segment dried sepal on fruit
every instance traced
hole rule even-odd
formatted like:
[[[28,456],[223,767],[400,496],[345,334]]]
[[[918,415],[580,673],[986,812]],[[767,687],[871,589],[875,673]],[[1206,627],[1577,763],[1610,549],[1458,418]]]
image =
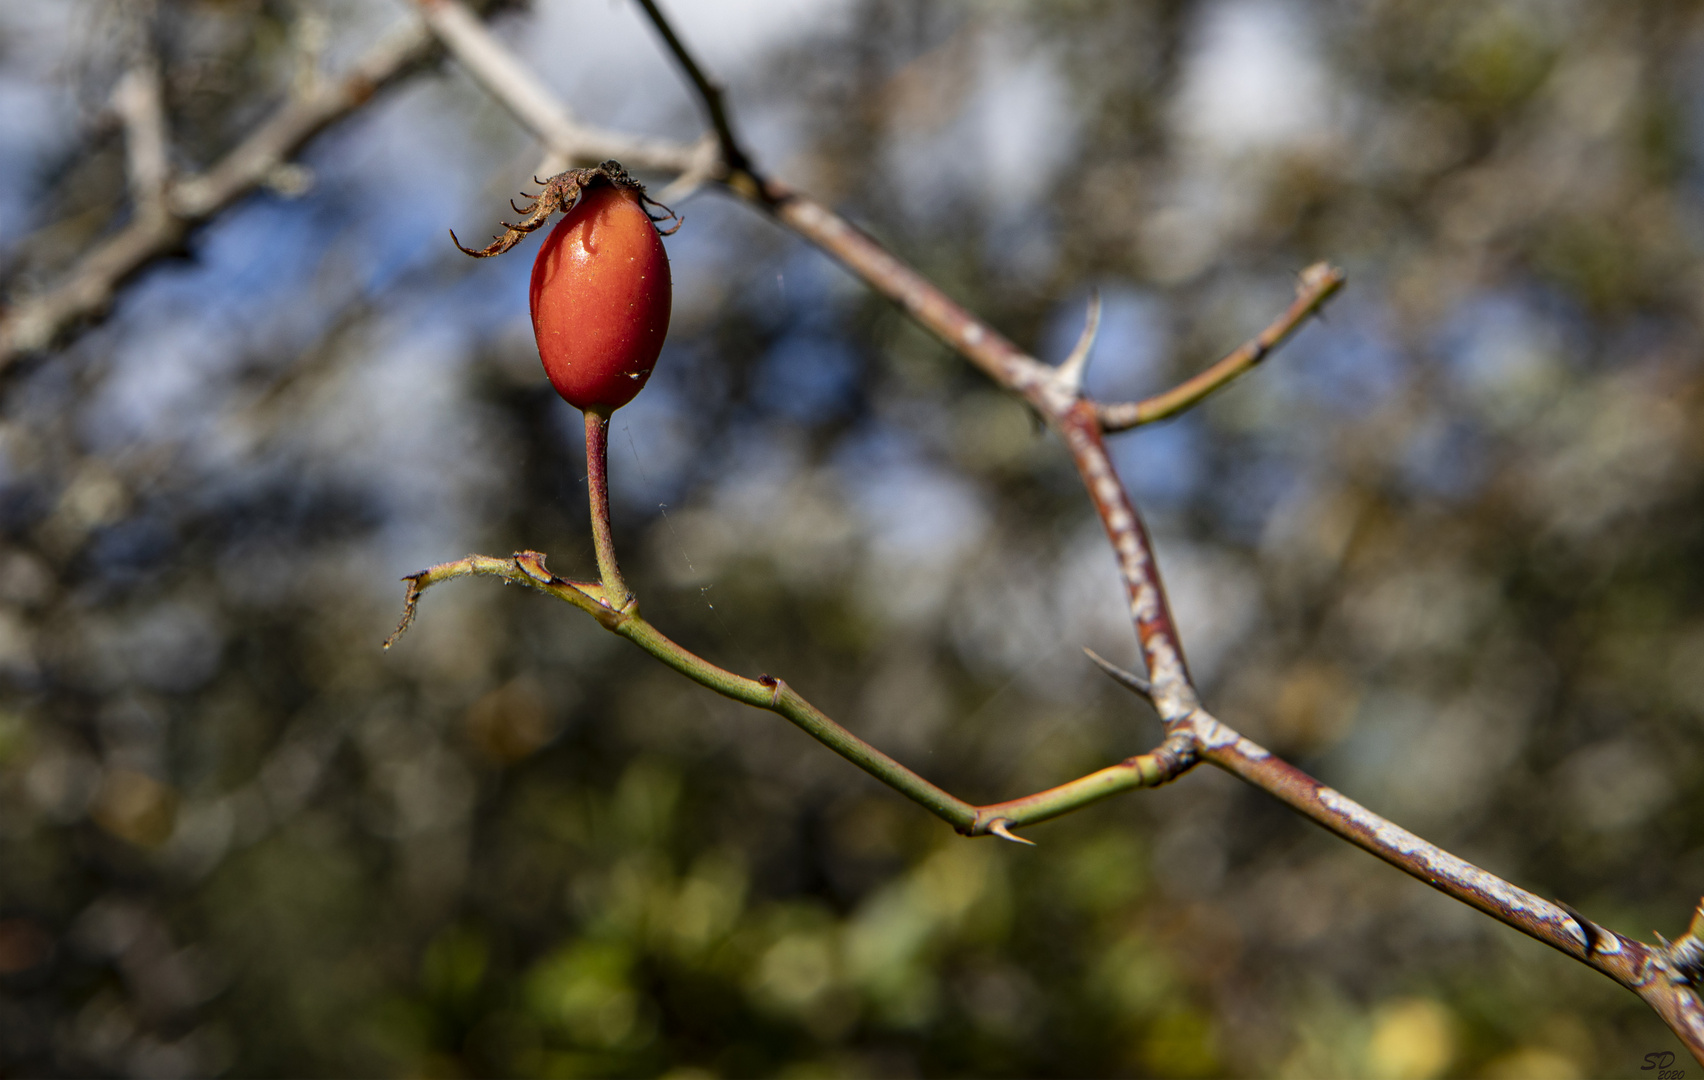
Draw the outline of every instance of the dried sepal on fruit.
[[[532,179],[543,188],[527,208],[519,208],[510,200],[511,208],[525,217],[518,223],[501,222],[506,231],[481,250],[462,246],[451,229],[452,240],[463,253],[476,258],[488,258],[505,253],[527,235],[541,227],[554,212],[571,212],[588,188],[600,183],[607,183],[617,188],[634,192],[652,223],[673,220],[674,226],[661,231],[661,235],[672,235],[682,223],[678,215],[646,194],[643,185],[633,179],[618,161],[606,160],[596,167],[567,170],[546,180]]]

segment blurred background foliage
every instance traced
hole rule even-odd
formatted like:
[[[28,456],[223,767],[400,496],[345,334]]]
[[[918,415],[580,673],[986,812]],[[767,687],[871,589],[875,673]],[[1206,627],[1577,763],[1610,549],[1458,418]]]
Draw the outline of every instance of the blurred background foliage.
[[[1354,1075],[1410,1078],[1637,1075],[1647,1052],[1681,1048],[1631,994],[1341,843],[1211,769],[1031,830],[1039,849],[964,840],[771,716],[719,700],[541,596],[473,580],[433,591],[411,636],[384,654],[406,572],[471,551],[547,550],[558,573],[592,573],[577,417],[540,378],[524,305],[529,259],[465,260],[445,233],[482,237],[537,166],[537,147],[453,65],[436,66],[314,141],[292,182],[241,203],[122,290],[108,320],[7,376],[0,398],[0,1072],[35,1075]],[[1190,416],[1115,439],[1117,462],[1150,517],[1194,667],[1223,718],[1430,840],[1627,933],[1679,932],[1704,885],[1704,370],[1703,366],[1704,8],[1685,0],[1070,0],[729,0],[671,4],[767,167],[854,217],[1014,340],[1056,361],[1074,339],[1091,288],[1108,304],[1090,388],[1115,399],[1164,389],[1281,311],[1300,266],[1327,257],[1349,270],[1349,290],[1276,359]],[[658,626],[723,665],[781,675],[829,713],[960,795],[985,802],[1045,787],[1148,747],[1158,725],[1082,660],[1080,645],[1135,663],[1112,560],[1064,453],[1024,412],[821,255],[729,199],[700,193],[669,244],[678,296],[670,344],[647,392],[615,416],[612,465],[623,564]],[[315,70],[338,70],[408,9],[349,0],[0,3],[0,276],[14,299],[51,283],[126,216],[123,136],[104,103],[146,42],[161,51],[176,166],[207,166]],[[686,139],[700,130],[695,105],[628,3],[540,0],[499,14],[498,29],[587,120]]]

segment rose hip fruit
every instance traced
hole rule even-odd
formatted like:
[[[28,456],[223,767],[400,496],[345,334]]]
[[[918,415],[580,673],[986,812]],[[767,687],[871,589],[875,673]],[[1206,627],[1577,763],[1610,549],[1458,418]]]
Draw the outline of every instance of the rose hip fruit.
[[[530,288],[530,306],[539,353],[551,384],[566,401],[584,412],[591,519],[601,583],[595,596],[612,611],[630,611],[634,601],[618,570],[610,524],[606,468],[609,417],[613,410],[630,401],[647,382],[660,353],[669,323],[672,294],[668,260],[657,231],[660,220],[676,221],[665,235],[680,227],[680,218],[647,195],[616,161],[609,160],[593,168],[568,170],[549,179],[529,208],[513,207],[525,219],[505,226],[505,233],[480,250],[466,247],[451,233],[452,241],[466,254],[481,259],[505,253],[560,210],[564,215],[547,238],[535,261]]]
[[[560,395],[577,408],[606,413],[629,402],[646,383],[658,357],[669,325],[672,291],[668,260],[654,223],[642,205],[639,190],[608,183],[587,186],[576,205],[555,226],[539,252],[532,273],[530,295],[532,319],[539,352],[550,381]]]

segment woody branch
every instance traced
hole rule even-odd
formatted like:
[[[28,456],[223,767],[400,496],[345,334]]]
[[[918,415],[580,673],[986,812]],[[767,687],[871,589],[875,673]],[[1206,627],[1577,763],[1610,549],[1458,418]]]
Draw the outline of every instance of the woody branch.
[[[1173,389],[1141,402],[1097,403],[1081,395],[1080,375],[1093,335],[1087,335],[1071,361],[1053,370],[979,320],[872,238],[830,210],[759,171],[737,138],[718,86],[704,73],[653,0],[638,0],[698,92],[714,134],[718,161],[701,171],[831,254],[1000,385],[1026,400],[1065,441],[1116,553],[1149,678],[1119,673],[1152,700],[1166,727],[1166,741],[1155,751],[1039,794],[987,807],[967,807],[837,727],[811,733],[970,834],[1009,831],[1116,792],[1171,779],[1203,758],[1279,799],[1323,827],[1441,891],[1584,962],[1639,994],[1704,1063],[1704,1009],[1695,993],[1699,926],[1677,945],[1650,946],[1620,936],[1439,849],[1276,758],[1202,709],[1190,676],[1144,526],[1105,450],[1101,436],[1179,413],[1258,364],[1343,286],[1343,273],[1322,262],[1302,272],[1295,302],[1262,333],[1205,371]],[[524,120],[532,107],[504,95],[528,83],[512,73],[525,68],[475,21],[444,16],[460,7],[458,0],[415,0],[421,10],[438,13],[432,24],[456,55],[480,57],[474,76]],[[789,715],[779,704],[797,696],[777,689],[766,699],[724,672],[695,670],[704,661],[660,652],[666,662],[723,694]],[[479,572],[514,575],[496,564],[481,570],[464,561],[427,570],[410,581],[410,610],[421,589],[447,577]],[[542,123],[528,125],[549,143],[552,128]],[[766,677],[759,687],[785,686]]]

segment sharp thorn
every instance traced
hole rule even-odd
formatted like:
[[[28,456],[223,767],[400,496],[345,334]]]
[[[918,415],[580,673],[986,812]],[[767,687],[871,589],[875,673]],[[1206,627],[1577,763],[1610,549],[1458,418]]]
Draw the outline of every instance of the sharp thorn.
[[[1580,928],[1585,942],[1586,953],[1588,957],[1595,955],[1601,948],[1604,931],[1598,925],[1571,906],[1561,901],[1556,901],[1557,905],[1568,914]]]
[[[1098,289],[1091,292],[1084,328],[1071,352],[1056,370],[1055,378],[1075,397],[1080,392],[1082,380],[1089,354],[1096,338],[1101,315],[1101,300]]]
[[[1085,647],[1083,651],[1105,673],[1115,681],[1152,703],[1153,692],[1151,683],[1148,679],[1123,669],[1102,658],[1092,650]]]
[[[988,826],[988,832],[1004,840],[1028,846],[1037,846],[1035,842],[1015,834],[1010,831],[1007,821],[1003,818],[992,821]]]

